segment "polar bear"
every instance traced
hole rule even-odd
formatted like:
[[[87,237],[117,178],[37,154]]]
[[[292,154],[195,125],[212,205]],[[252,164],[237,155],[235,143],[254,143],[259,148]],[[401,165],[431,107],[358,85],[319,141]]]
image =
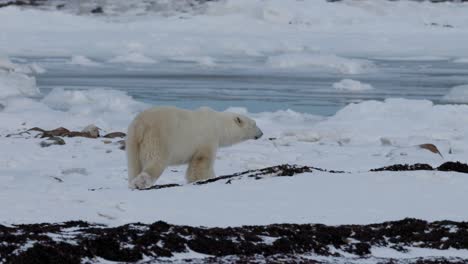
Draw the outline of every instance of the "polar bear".
[[[155,107],[138,114],[129,126],[126,142],[126,147],[128,166],[128,181],[130,189],[142,189],[151,187],[164,171],[167,166],[189,163],[186,173],[188,183],[215,177],[213,167],[216,154],[218,148],[232,145],[247,140],[260,138],[263,134],[256,124],[254,120],[242,115],[228,112],[218,112],[206,107],[193,111],[171,107]]]

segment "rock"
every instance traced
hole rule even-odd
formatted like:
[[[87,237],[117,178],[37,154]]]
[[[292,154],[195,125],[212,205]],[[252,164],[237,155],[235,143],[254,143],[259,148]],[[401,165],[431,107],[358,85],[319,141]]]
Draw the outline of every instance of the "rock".
[[[75,131],[71,131],[67,134],[63,136],[72,137],[81,137],[92,138],[96,138],[96,136],[88,132],[81,132]]]
[[[27,130],[30,131],[34,131],[45,132],[45,130],[38,127],[34,127]]]
[[[65,169],[60,172],[64,175],[74,174],[87,175],[89,174],[87,170],[85,169],[87,168],[68,168],[70,169]]]
[[[80,132],[84,133],[88,133],[92,138],[96,138],[100,136],[99,131],[100,129],[96,126],[93,124],[91,124],[87,126]]]
[[[113,142],[110,140],[103,140],[101,141],[105,144],[109,144]]]
[[[125,133],[121,132],[111,132],[113,133],[109,133],[103,136],[105,138],[116,138],[118,137],[123,138],[127,135]]]
[[[454,171],[462,173],[468,173],[468,164],[459,162],[450,162],[450,161],[440,165],[437,169],[437,170],[442,171]]]
[[[49,137],[78,137],[97,138],[96,133],[97,133],[99,137],[99,131],[96,132],[96,128],[91,127],[91,125],[85,128],[82,132],[75,131],[71,131],[65,128],[61,127],[51,130],[45,130],[38,127],[34,127],[26,131],[35,131],[40,132],[39,136],[42,138]]]
[[[55,176],[50,176],[50,177],[60,183],[64,182],[62,181],[64,180],[60,178]]]
[[[96,14],[100,14],[104,13],[103,8],[99,6],[91,10],[91,13]]]
[[[435,154],[439,154],[442,158],[443,157],[442,155],[438,149],[434,144],[426,143],[428,144],[421,144],[417,146],[423,149],[429,150],[431,152]]]
[[[65,141],[62,138],[58,137],[51,137],[47,139],[41,142],[40,141],[40,146],[43,147],[48,147],[54,145],[65,145]]]
[[[463,173],[468,173],[468,164],[464,163],[448,161],[440,165],[439,167],[435,168],[428,164],[423,164],[419,163],[411,165],[405,164],[395,164],[393,165],[369,170],[372,171],[411,171],[422,170],[435,171],[433,170],[440,171],[451,171]]]
[[[96,138],[100,137],[100,131],[99,133],[100,128],[92,124],[87,126],[81,131],[71,131],[63,127],[61,127],[51,130],[45,130],[41,128],[37,127],[30,128],[26,131],[22,132],[22,133],[30,131],[35,131],[39,132],[38,137],[44,138],[51,137],[77,137]],[[126,134],[122,132],[113,132],[105,135],[104,138],[122,138],[126,137]]]
[[[391,139],[387,138],[380,138],[380,141],[383,146],[391,146],[392,144],[392,143]]]
[[[68,129],[61,127],[51,130],[47,131],[36,127],[29,130],[36,131],[41,131],[42,133],[41,138],[49,137],[53,137],[66,136],[71,132]]]
[[[121,141],[117,141],[116,144],[121,146],[118,147],[120,148],[118,149],[125,150],[125,140],[119,140]]]
[[[27,131],[23,131],[15,134],[8,134],[4,137],[8,137],[23,138],[29,138],[31,134]]]

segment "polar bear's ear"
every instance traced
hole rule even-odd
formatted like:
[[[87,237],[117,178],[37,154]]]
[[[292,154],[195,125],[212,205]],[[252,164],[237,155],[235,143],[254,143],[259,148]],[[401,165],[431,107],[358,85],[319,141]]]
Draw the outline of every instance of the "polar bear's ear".
[[[238,126],[243,126],[243,122],[244,123],[242,119],[241,118],[237,116],[236,118],[235,116],[235,120],[236,124],[240,125]]]

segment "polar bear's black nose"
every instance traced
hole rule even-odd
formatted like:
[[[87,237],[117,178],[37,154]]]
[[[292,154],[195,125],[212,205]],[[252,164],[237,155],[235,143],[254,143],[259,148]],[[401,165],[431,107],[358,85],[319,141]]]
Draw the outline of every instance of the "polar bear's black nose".
[[[263,136],[263,132],[259,130],[259,134],[258,132],[257,135],[253,138],[257,139],[261,138]]]

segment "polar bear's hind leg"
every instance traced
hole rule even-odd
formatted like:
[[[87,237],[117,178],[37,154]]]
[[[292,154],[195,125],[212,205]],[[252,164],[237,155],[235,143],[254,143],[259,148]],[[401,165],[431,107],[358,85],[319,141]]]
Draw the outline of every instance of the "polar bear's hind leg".
[[[165,162],[162,162],[158,160],[159,161],[152,161],[150,162],[144,166],[143,171],[136,177],[129,182],[129,187],[133,189],[145,189],[151,187],[157,180],[161,175],[165,169],[166,167]]]
[[[128,167],[128,180],[129,186],[132,181],[141,173],[142,169],[139,153],[140,153],[140,140],[142,136],[142,127],[140,126],[135,121],[130,124],[128,130],[125,145],[127,157]]]
[[[137,176],[129,181],[129,187],[133,189],[143,189],[151,187],[157,180],[161,175],[167,166],[167,156],[163,150],[159,148],[156,140],[154,140],[156,137],[151,138],[146,140],[146,144],[141,144],[140,147],[138,156],[141,162],[141,170]]]

